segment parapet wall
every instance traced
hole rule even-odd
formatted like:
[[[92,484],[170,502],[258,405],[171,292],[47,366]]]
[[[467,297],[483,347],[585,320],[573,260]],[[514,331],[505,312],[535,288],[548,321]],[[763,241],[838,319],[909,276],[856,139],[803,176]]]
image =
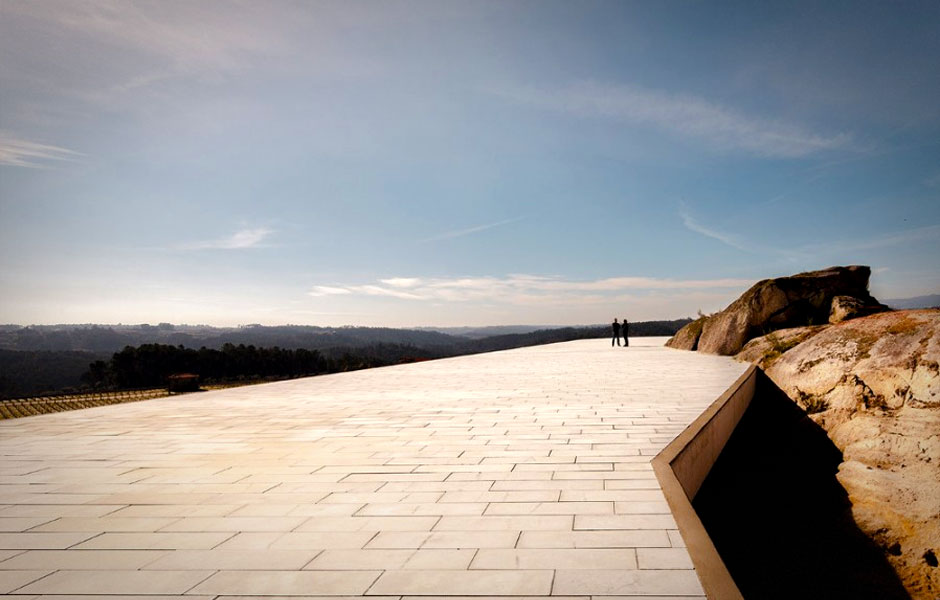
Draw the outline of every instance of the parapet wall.
[[[692,501],[744,413],[754,397],[761,371],[755,366],[751,367],[653,460],[652,465],[683,537],[703,587],[711,600],[744,600],[692,505]]]

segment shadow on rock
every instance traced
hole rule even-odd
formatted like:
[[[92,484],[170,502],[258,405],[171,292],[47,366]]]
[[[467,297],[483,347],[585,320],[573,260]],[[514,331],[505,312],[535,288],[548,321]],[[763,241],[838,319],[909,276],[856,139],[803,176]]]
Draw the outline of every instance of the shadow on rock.
[[[852,520],[848,498],[835,476],[843,457],[823,430],[761,373],[755,398],[692,503],[745,599],[849,599],[906,600],[910,598],[879,547],[860,531]]]

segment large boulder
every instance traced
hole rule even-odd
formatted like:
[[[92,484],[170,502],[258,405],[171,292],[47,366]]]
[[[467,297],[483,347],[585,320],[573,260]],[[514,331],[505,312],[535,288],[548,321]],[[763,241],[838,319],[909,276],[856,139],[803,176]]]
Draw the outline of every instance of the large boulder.
[[[866,266],[848,266],[803,273],[787,277],[763,280],[753,286],[724,310],[706,319],[696,348],[700,351],[714,354],[731,355],[738,353],[748,340],[778,329],[821,324],[829,322],[833,298],[837,296],[848,296],[859,299],[860,304],[866,306],[880,305],[868,292],[870,268]]]
[[[844,455],[837,477],[850,496],[853,516],[859,527],[882,547],[913,599],[935,599],[940,597],[940,567],[936,566],[940,550],[940,309],[882,313],[827,326],[775,358],[766,370],[768,376],[821,426]],[[758,339],[748,345],[755,349],[760,345]]]
[[[666,342],[666,346],[682,350],[689,350],[693,351],[697,349],[698,343],[704,323],[707,318],[703,316],[689,323],[682,328],[671,338]]]
[[[768,373],[789,396],[813,397],[827,404],[830,415],[857,412],[859,397],[871,408],[897,409],[903,406],[940,409],[940,309],[882,313],[829,326],[787,352],[768,369]],[[844,395],[839,391],[847,387],[861,389],[865,393]]]
[[[875,301],[872,297],[870,303],[861,298],[850,296],[835,296],[832,300],[829,318],[829,323],[836,323],[855,318],[889,310],[889,307]]]
[[[735,357],[736,360],[751,363],[755,363],[765,370],[787,351],[795,347],[810,337],[824,330],[827,326],[819,325],[784,329],[750,340]]]

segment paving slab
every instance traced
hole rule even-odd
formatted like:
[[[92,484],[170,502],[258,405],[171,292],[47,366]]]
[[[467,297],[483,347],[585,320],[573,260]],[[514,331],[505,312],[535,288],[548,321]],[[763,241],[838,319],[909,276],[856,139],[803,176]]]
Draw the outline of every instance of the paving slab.
[[[164,597],[369,598],[587,598],[702,597],[703,591],[648,462],[747,368],[729,359],[663,348],[664,338],[636,338],[629,348],[610,347],[608,340],[587,340],[144,401],[0,422],[0,592],[23,599]]]

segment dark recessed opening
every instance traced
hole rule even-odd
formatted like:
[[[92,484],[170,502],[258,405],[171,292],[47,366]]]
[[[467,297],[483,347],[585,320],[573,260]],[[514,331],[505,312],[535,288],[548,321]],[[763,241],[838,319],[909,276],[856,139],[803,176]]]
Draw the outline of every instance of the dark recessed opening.
[[[852,520],[847,495],[835,477],[842,456],[823,431],[763,374],[759,373],[756,394],[693,502],[693,506],[744,597],[750,600],[794,599],[911,600],[881,549],[860,531]]]

